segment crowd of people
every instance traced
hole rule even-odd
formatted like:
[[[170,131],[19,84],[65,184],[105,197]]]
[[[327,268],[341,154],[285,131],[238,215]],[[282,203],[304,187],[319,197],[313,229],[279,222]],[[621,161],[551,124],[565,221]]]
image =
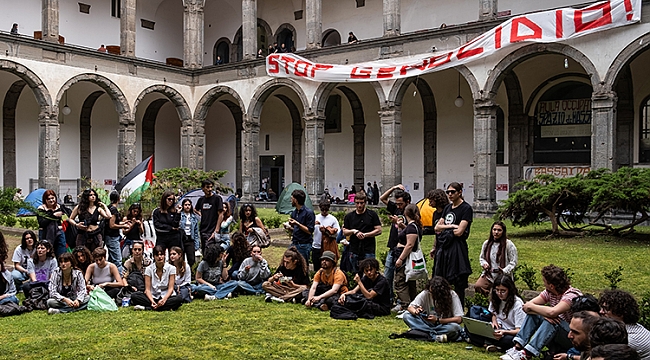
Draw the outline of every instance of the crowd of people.
[[[519,260],[516,246],[507,236],[506,224],[494,222],[479,254],[481,272],[474,286],[475,291],[488,297],[489,307],[465,313],[465,291],[472,273],[467,244],[473,218],[473,208],[463,200],[463,186],[453,181],[447,188],[430,191],[427,196],[434,213],[435,242],[429,254],[433,260],[432,273],[423,291],[418,294],[415,280],[409,278],[411,256],[420,252],[423,232],[420,212],[403,185],[394,185],[378,197],[389,213],[388,251],[382,273],[377,258],[376,238],[383,230],[378,214],[367,206],[371,198],[365,191],[356,192],[353,198],[354,210],[346,214],[342,225],[330,212],[330,200],[324,197],[319,204],[319,214],[305,206],[306,194],[301,190],[292,191],[291,198],[294,209],[284,227],[291,232],[291,244],[273,273],[263,255],[264,240],[269,235],[253,204],[242,204],[239,213],[239,227],[235,230],[234,209],[214,192],[214,182],[205,179],[201,187],[204,194],[193,207],[189,198],[178,203],[174,192],[163,192],[159,206],[151,213],[157,241],[151,258],[144,255],[142,210],[139,204],[132,204],[124,217],[119,212],[119,193],[110,193],[110,205],[103,204],[93,189],[83,191],[78,205],[63,219],[66,209],[59,204],[55,192],[47,190],[37,211],[39,232],[25,231],[12,256],[13,271],[6,270],[4,262],[8,257],[7,245],[0,233],[0,260],[2,264],[0,283],[0,307],[10,303],[20,305],[16,293],[24,291],[26,302],[46,288],[48,314],[72,312],[87,309],[90,292],[100,288],[117,303],[131,304],[135,310],[177,310],[184,303],[199,299],[209,301],[247,294],[265,295],[265,301],[301,303],[306,307],[329,311],[332,317],[342,319],[397,314],[412,331],[422,334],[429,341],[448,342],[465,340],[488,351],[501,351],[503,360],[520,360],[540,356],[543,351],[555,360],[576,359],[650,359],[650,332],[639,324],[639,306],[633,296],[623,290],[607,290],[597,299],[574,288],[563,269],[551,264],[540,270],[545,290],[528,302],[521,300],[513,278],[513,272]],[[475,332],[462,325],[469,318],[485,322],[491,331]],[[66,251],[66,227],[76,229],[75,246],[71,252]],[[192,269],[197,251],[203,255],[193,274]],[[316,274],[310,280],[310,261]],[[368,183],[368,192],[380,193]],[[339,252],[339,242],[345,246]]]

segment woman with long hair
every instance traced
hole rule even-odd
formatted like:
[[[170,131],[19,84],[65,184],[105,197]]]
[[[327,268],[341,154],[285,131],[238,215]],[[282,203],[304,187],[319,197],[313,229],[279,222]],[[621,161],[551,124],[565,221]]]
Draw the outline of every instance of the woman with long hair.
[[[85,274],[88,267],[92,262],[92,255],[90,251],[84,246],[76,246],[72,253],[75,259],[75,263],[77,268],[81,270],[82,274]]]
[[[35,234],[32,230],[27,230],[22,235],[21,244],[16,247],[13,253],[12,260],[14,268],[11,272],[16,288],[20,288],[23,282],[29,279],[29,274],[27,267],[28,259],[32,258],[32,257],[35,252],[35,246],[37,239]]]
[[[125,237],[129,246],[135,241],[141,240],[141,236],[144,232],[141,203],[134,203],[130,205],[130,206],[126,215],[123,220],[128,226],[124,231]]]
[[[64,214],[63,208],[58,203],[56,194],[53,190],[47,189],[42,196],[42,203],[37,209],[36,213],[39,226],[39,239],[48,241],[53,244],[56,256],[58,256],[66,251],[66,238],[61,226],[62,221],[62,217]]]
[[[83,276],[81,272],[76,266],[74,256],[70,253],[65,253],[59,256],[59,267],[53,272],[49,286],[50,299],[47,300],[48,314],[67,313],[86,309],[89,298],[86,291],[86,284]]]
[[[180,214],[177,210],[175,204],[176,199],[174,194],[170,191],[165,191],[161,198],[160,206],[154,210],[152,215],[156,236],[156,245],[162,247],[164,252],[165,251],[173,246],[183,247],[179,230],[180,218]]]
[[[231,297],[233,291],[237,289],[238,285],[237,281],[228,281],[229,277],[225,262],[226,254],[218,243],[214,242],[209,242],[206,246],[204,253],[203,259],[199,264],[196,271],[196,285],[192,285],[192,293],[196,299],[203,297],[206,301]]]
[[[451,182],[447,188],[446,193],[451,203],[445,206],[443,210],[442,216],[435,225],[435,231],[440,233],[437,237],[438,247],[435,258],[434,275],[444,277],[454,288],[462,303],[464,303],[465,294],[465,290],[468,286],[468,277],[472,272],[468,254],[467,238],[469,237],[471,225],[473,218],[473,209],[463,198],[463,192],[462,185],[456,182]]]
[[[524,321],[526,315],[522,308],[524,303],[522,299],[518,296],[518,291],[514,282],[510,276],[502,274],[498,274],[494,279],[493,288],[490,294],[490,299],[489,310],[492,315],[492,326],[494,329],[493,339],[469,333],[470,341],[477,346],[484,346],[489,351],[500,351],[514,347],[513,339],[518,333]]]
[[[183,243],[184,253],[191,268],[195,264],[196,252],[200,247],[199,220],[198,215],[194,212],[191,200],[187,198],[182,201],[180,219],[180,226],[185,235]]]
[[[249,243],[243,233],[239,232],[235,232],[232,237],[231,245],[226,252],[227,256],[225,262],[226,266],[230,266],[230,269],[228,271],[230,278],[234,279],[238,279],[238,272],[242,262],[250,255]]]
[[[191,289],[190,285],[191,281],[191,268],[189,264],[185,262],[182,249],[174,245],[169,251],[169,264],[173,265],[176,269],[175,286],[175,290],[184,302],[191,302]]]
[[[518,263],[518,253],[514,243],[507,238],[506,226],[502,221],[498,221],[492,224],[489,238],[483,243],[480,255],[480,263],[483,271],[475,285],[475,290],[484,295],[488,295],[495,277],[500,274],[511,275]]]
[[[230,233],[232,229],[232,225],[234,225],[234,219],[232,211],[229,202],[225,201],[223,203],[223,220],[220,227],[219,232],[222,243],[223,241],[229,248],[230,244]]]
[[[452,289],[447,280],[439,276],[434,276],[429,281],[425,290],[418,294],[408,307],[408,311],[404,313],[403,319],[410,329],[420,330],[429,333],[432,340],[439,342],[455,341],[459,337],[461,329],[460,325],[464,311],[458,295]]]
[[[3,234],[0,231],[0,300],[0,304],[4,304],[9,302],[13,302],[17,305],[19,304],[19,300],[16,296],[17,293],[16,286],[13,279],[12,274],[9,270],[5,268],[4,262],[8,257],[8,247]]]
[[[444,190],[440,189],[435,189],[428,191],[427,198],[429,202],[429,206],[435,209],[432,222],[434,226],[436,225],[442,216],[443,209],[449,204],[449,199],[446,194]],[[436,240],[430,252],[431,259],[435,259],[436,249],[438,249],[438,243],[437,239],[440,232],[435,231],[436,236]],[[432,273],[436,272],[434,270]]]
[[[27,295],[34,284],[44,284],[49,281],[52,273],[58,266],[51,243],[45,240],[43,240],[38,242],[35,253],[33,254],[32,258],[28,259],[27,269],[30,277],[30,282],[25,282],[23,285],[23,292]]]
[[[246,236],[250,235],[252,228],[261,228],[267,235],[268,232],[260,218],[257,216],[257,212],[255,206],[251,204],[244,204],[240,209],[239,217],[240,221],[239,231]]]
[[[308,266],[304,257],[300,254],[294,245],[284,251],[283,257],[275,273],[262,285],[263,289],[267,292],[265,301],[289,302],[288,301],[298,302],[301,300],[303,291],[307,290],[310,283]]]
[[[131,302],[134,306],[134,310],[153,310],[157,311],[176,310],[182,305],[182,299],[176,295],[174,288],[176,274],[176,270],[175,266],[165,262],[165,249],[158,245],[153,250],[154,262],[146,268],[144,276],[145,284],[144,292],[135,292],[131,294]]]
[[[404,217],[406,222],[399,218],[397,224],[399,229],[397,246],[393,250],[393,258],[396,259],[395,266],[394,288],[395,294],[400,301],[403,309],[417,296],[416,280],[407,281],[405,271],[407,262],[412,251],[417,251],[419,246],[422,233],[422,227],[420,217],[419,209],[416,204],[408,204],[404,210]]]
[[[73,210],[69,220],[74,225],[76,225],[78,233],[76,241],[76,246],[86,246],[91,252],[99,247],[103,247],[103,243],[102,230],[100,226],[101,219],[110,219],[111,216],[108,207],[99,200],[95,189],[85,189],[82,193],[79,204]]]

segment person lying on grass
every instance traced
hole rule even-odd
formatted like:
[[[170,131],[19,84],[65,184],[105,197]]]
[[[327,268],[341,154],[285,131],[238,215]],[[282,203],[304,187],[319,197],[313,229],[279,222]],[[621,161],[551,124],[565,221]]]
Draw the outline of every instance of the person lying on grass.
[[[86,284],[83,276],[80,270],[76,267],[76,262],[72,254],[67,252],[60,255],[59,260],[59,267],[53,273],[49,285],[49,292],[50,298],[47,302],[48,310],[48,314],[67,313],[86,309],[89,298],[86,291]]]
[[[174,288],[176,273],[176,267],[166,262],[165,261],[165,249],[158,245],[153,249],[154,263],[147,267],[144,275],[145,285],[145,289],[144,293],[138,292],[131,294],[131,302],[134,306],[134,310],[154,310],[159,311],[176,310],[182,305],[182,301],[181,297],[176,295]]]
[[[310,282],[307,262],[299,252],[295,246],[290,246],[284,253],[281,261],[274,275],[268,278],[268,280],[262,284],[263,289],[267,292],[265,300],[267,302],[275,301],[280,302],[290,301],[297,302],[302,298],[302,294],[308,287]]]
[[[316,307],[323,311],[327,311],[338,301],[339,295],[348,291],[347,284],[347,278],[344,272],[336,266],[336,258],[334,253],[330,251],[324,251],[321,257],[321,269],[315,274],[313,283],[307,295],[304,303],[306,307]]]
[[[214,242],[210,242],[206,245],[203,260],[200,262],[196,271],[196,285],[192,285],[192,292],[195,298],[204,298],[206,301],[231,297],[233,292],[238,286],[237,281],[228,281],[229,277],[225,261],[226,254],[218,243]]]
[[[115,264],[111,263],[106,260],[106,250],[103,248],[96,248],[92,254],[95,262],[89,265],[86,271],[85,278],[87,290],[90,292],[97,286],[103,289],[111,298],[115,299],[121,289],[124,285],[123,281]]]
[[[359,268],[363,270],[364,274],[363,279],[356,273],[354,280],[358,283],[355,288],[340,295],[338,302],[341,305],[346,306],[346,300],[349,295],[361,293],[365,299],[370,300],[365,302],[364,310],[376,316],[381,316],[390,315],[390,288],[388,282],[384,276],[379,273],[379,262],[374,258],[366,258],[359,263]]]

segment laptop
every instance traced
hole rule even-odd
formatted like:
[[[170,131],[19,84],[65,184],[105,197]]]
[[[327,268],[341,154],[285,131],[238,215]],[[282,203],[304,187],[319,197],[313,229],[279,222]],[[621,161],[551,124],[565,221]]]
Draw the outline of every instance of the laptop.
[[[493,334],[495,330],[493,328],[491,323],[478,320],[467,317],[463,317],[462,320],[468,332],[475,335],[479,335],[491,339],[495,339]]]

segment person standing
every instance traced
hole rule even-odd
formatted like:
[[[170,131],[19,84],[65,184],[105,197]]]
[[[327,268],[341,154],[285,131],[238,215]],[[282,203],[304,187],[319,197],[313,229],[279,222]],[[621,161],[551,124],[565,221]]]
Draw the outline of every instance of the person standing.
[[[392,301],[394,297],[393,284],[394,283],[395,265],[397,259],[396,250],[398,244],[399,222],[405,224],[403,217],[405,207],[411,203],[411,197],[409,193],[405,192],[405,188],[401,183],[390,188],[380,196],[380,201],[387,206],[387,210],[390,214],[389,217],[391,224],[387,246],[389,250],[385,261],[384,274],[389,283]],[[406,307],[408,303],[397,306],[394,310],[402,310],[402,307]],[[395,201],[389,200],[390,195],[395,191]]]
[[[308,263],[309,261],[309,256],[312,249],[314,228],[315,228],[315,215],[313,211],[305,206],[306,195],[304,191],[297,189],[292,192],[291,197],[292,206],[296,209],[291,213],[289,221],[285,226],[288,230],[292,230],[292,241],[291,246],[295,246]]]
[[[165,191],[161,198],[160,206],[154,210],[152,215],[156,236],[156,245],[162,247],[164,251],[174,246],[182,247],[181,234],[179,231],[180,221],[180,214],[175,205],[176,201],[175,195],[169,191]]]
[[[312,261],[314,266],[314,270],[317,271],[320,269],[320,262],[319,260],[322,252],[328,250],[333,252],[337,260],[339,259],[338,246],[336,242],[336,235],[340,231],[340,226],[337,219],[333,215],[329,214],[330,205],[329,201],[319,203],[320,214],[316,215],[315,220],[315,225],[312,250]]]
[[[108,227],[105,231],[105,244],[108,250],[108,260],[117,266],[119,272],[123,273],[122,260],[122,255],[120,245],[120,229],[127,229],[131,227],[127,224],[121,222],[122,218],[117,208],[121,197],[117,191],[112,191],[109,196],[110,202],[111,202],[108,208],[111,216],[108,223]]]
[[[367,197],[363,194],[358,194],[355,198],[355,210],[347,214],[344,219],[343,236],[349,236],[350,248],[350,261],[352,265],[352,272],[358,272],[358,262],[366,258],[375,258],[376,246],[376,242],[375,237],[382,233],[381,222],[376,212],[366,208]]]
[[[372,200],[373,204],[377,205],[379,203],[379,199],[380,195],[378,186],[376,182],[377,181],[373,181],[373,196]]]
[[[486,296],[489,295],[495,277],[500,274],[511,276],[518,263],[518,253],[515,245],[507,237],[506,226],[502,221],[498,221],[492,224],[489,239],[483,243],[480,258],[480,263],[483,271],[475,285],[475,290]]]
[[[374,195],[372,185],[369,181],[367,184],[367,186],[366,195],[368,199],[368,203],[372,205],[376,205],[378,204],[374,203]]]
[[[464,201],[462,194],[462,186],[456,182],[449,183],[446,193],[451,203],[446,206],[443,211],[442,216],[435,226],[435,231],[442,233],[437,237],[438,247],[436,250],[435,265],[435,276],[442,276],[452,285],[462,304],[464,304],[465,291],[468,285],[468,277],[472,273],[471,266],[469,261],[467,239],[469,237],[471,224],[473,219],[473,210],[469,204]]]
[[[10,32],[12,36],[13,35],[18,35],[18,24],[16,23],[14,23],[12,27]]]
[[[212,241],[219,243],[225,251],[226,247],[222,245],[219,233],[223,219],[223,202],[220,196],[213,193],[214,183],[211,179],[205,179],[202,183],[201,188],[204,193],[204,196],[200,197],[196,203],[195,210],[201,214],[201,218],[199,230],[201,238],[201,248],[204,252],[206,244]]]
[[[58,256],[66,251],[67,242],[63,231],[61,227],[62,223],[62,217],[64,214],[63,207],[58,203],[58,199],[56,194],[53,190],[49,189],[43,193],[42,200],[42,204],[37,209],[36,213],[39,226],[39,236],[40,240],[48,240],[54,247],[56,256]]]

